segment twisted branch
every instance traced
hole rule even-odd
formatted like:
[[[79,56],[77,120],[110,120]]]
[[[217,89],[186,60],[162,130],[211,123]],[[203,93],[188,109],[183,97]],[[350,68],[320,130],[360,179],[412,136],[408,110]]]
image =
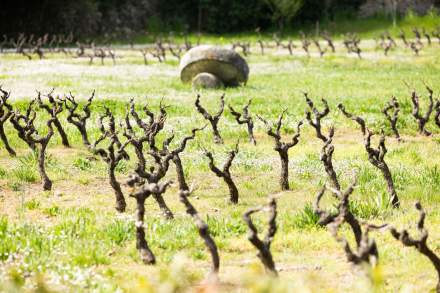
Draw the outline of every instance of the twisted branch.
[[[317,137],[323,141],[324,142],[325,142],[329,139],[322,134],[321,125],[321,120],[329,114],[330,110],[327,101],[324,99],[322,99],[322,103],[324,104],[324,109],[320,112],[315,106],[312,100],[308,97],[308,93],[305,92],[304,94],[306,101],[306,102],[310,109],[305,111],[306,117],[307,120],[312,127],[315,128]],[[312,116],[312,112],[313,114],[313,119]]]
[[[214,159],[212,153],[204,149],[204,155],[208,158],[209,162],[209,167],[212,172],[218,177],[222,178],[228,186],[229,190],[230,198],[230,202],[234,204],[238,204],[239,195],[238,190],[233,180],[230,172],[230,168],[235,157],[238,152],[238,147],[239,145],[237,141],[234,149],[229,152],[226,160],[220,170],[215,164]]]
[[[81,114],[77,112],[79,105],[76,101],[74,96],[71,93],[62,100],[65,106],[68,111],[67,121],[72,124],[77,128],[81,135],[82,139],[84,145],[88,147],[90,146],[90,142],[88,136],[86,124],[87,124],[87,120],[91,117],[91,112],[90,107],[94,99],[95,91],[93,91],[92,94],[85,105],[83,106],[82,111],[85,114]]]
[[[428,131],[425,127],[428,122],[429,122],[430,116],[433,110],[433,90],[429,87],[426,84],[425,86],[429,94],[429,101],[428,108],[425,113],[424,115],[420,114],[420,110],[419,97],[414,89],[412,92],[411,97],[411,99],[413,107],[412,114],[413,116],[416,120],[418,124],[418,133],[426,136],[430,136],[432,133]]]
[[[423,208],[419,201],[415,204],[415,208],[419,211],[419,219],[417,223],[417,229],[420,234],[420,238],[416,239],[410,236],[408,231],[406,229],[399,231],[393,227],[390,228],[390,232],[395,239],[401,242],[404,246],[413,247],[422,254],[428,258],[435,268],[438,276],[438,280],[436,288],[436,292],[440,292],[440,259],[434,251],[427,245],[428,233],[424,226],[425,222],[426,213]]]
[[[382,110],[382,112],[390,123],[391,128],[398,142],[402,141],[399,133],[397,127],[398,116],[400,111],[400,107],[396,97],[392,97],[392,98],[388,103]],[[392,115],[389,113],[392,109],[393,111]]]
[[[249,110],[248,109],[253,99],[249,99],[247,104],[243,107],[242,112],[242,113],[235,111],[231,105],[228,105],[232,115],[234,116],[238,124],[246,124],[249,138],[249,141],[255,145],[256,145],[256,141],[254,136],[253,131],[254,126],[253,119],[249,114]]]
[[[248,239],[255,247],[258,251],[257,256],[263,264],[267,272],[277,276],[277,272],[270,248],[272,242],[274,237],[277,230],[276,220],[277,212],[277,204],[275,198],[271,198],[266,206],[254,208],[247,210],[243,215],[243,219],[248,227]],[[263,240],[259,238],[257,229],[252,221],[251,214],[266,210],[269,212],[268,230]]]
[[[121,143],[116,130],[115,119],[111,111],[107,108],[105,108],[106,112],[100,116],[99,123],[99,128],[101,132],[101,136],[92,144],[90,146],[90,150],[95,154],[99,155],[108,165],[108,170],[109,182],[115,194],[116,200],[116,210],[119,212],[124,212],[126,207],[126,202],[120,184],[116,178],[115,171],[120,161],[130,159],[125,149],[129,144],[131,140],[127,140],[124,144]],[[98,145],[107,138],[110,142],[106,149],[102,148],[98,148]],[[108,118],[108,127],[106,128],[103,123],[106,118]]]
[[[180,190],[179,193],[180,202],[185,205],[186,209],[186,213],[192,217],[198,230],[200,236],[204,241],[206,247],[210,253],[212,261],[212,263],[210,275],[214,274],[218,274],[220,263],[220,258],[218,252],[217,246],[215,242],[210,233],[209,228],[205,221],[200,217],[197,211],[191,203],[188,198],[192,192],[188,190]]]
[[[300,135],[300,129],[303,122],[299,121],[296,128],[296,134],[292,138],[291,142],[285,142],[281,141],[280,131],[282,124],[282,120],[286,111],[285,109],[279,116],[277,121],[275,125],[275,131],[272,125],[262,117],[257,115],[257,118],[265,124],[266,128],[266,133],[273,138],[275,143],[274,150],[278,152],[280,158],[281,164],[280,185],[282,190],[289,190],[288,169],[289,158],[288,155],[288,150],[297,144],[298,144]]]
[[[385,160],[385,156],[387,152],[387,149],[385,145],[385,135],[382,129],[379,143],[377,148],[371,147],[371,138],[373,134],[366,126],[364,119],[360,117],[347,112],[342,104],[339,104],[338,107],[346,117],[355,121],[360,125],[364,138],[364,143],[365,149],[368,155],[368,159],[371,164],[380,170],[387,184],[387,189],[391,203],[394,208],[398,208],[400,206],[400,202],[395,189],[393,179],[389,168]]]
[[[1,85],[0,87],[0,91],[2,95],[0,98],[0,138],[3,143],[4,146],[10,156],[16,156],[16,152],[15,151],[10,145],[8,139],[4,130],[4,123],[10,118],[13,113],[13,109],[12,107],[8,102],[9,96],[10,98],[10,93],[2,89]]]
[[[62,103],[56,101],[51,92],[47,94],[49,104],[47,104],[42,101],[41,94],[39,91],[36,99],[37,103],[41,109],[44,109],[47,113],[51,114],[53,110],[53,107],[57,107],[61,109],[62,111]],[[67,135],[64,130],[60,121],[56,116],[53,123],[57,130],[60,135],[62,142],[63,146],[67,147],[71,147],[70,146]]]
[[[211,125],[213,131],[214,139],[214,143],[219,144],[223,144],[223,140],[218,129],[218,124],[222,114],[224,110],[224,94],[223,94],[220,99],[220,108],[217,113],[213,115],[209,114],[205,108],[200,104],[200,95],[197,95],[196,101],[195,102],[195,106],[198,112],[207,120],[208,120]]]
[[[144,221],[145,211],[145,200],[151,195],[158,197],[162,197],[162,195],[166,190],[172,183],[172,181],[167,181],[160,183],[152,183],[146,184],[139,176],[133,176],[128,180],[127,185],[133,189],[129,195],[129,196],[135,198],[136,202],[136,247],[139,252],[141,260],[146,264],[155,264],[156,261],[153,253],[149,247],[147,242],[145,238]]]

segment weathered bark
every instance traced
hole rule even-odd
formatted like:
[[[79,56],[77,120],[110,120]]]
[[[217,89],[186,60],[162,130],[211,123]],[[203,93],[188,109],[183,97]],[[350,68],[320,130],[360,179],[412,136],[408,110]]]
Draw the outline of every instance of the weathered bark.
[[[116,204],[115,207],[118,212],[124,212],[126,208],[126,203],[124,195],[121,189],[120,183],[117,180],[115,174],[115,170],[117,166],[117,163],[110,163],[108,170],[109,180],[109,182],[114,191],[116,200]]]
[[[258,251],[257,257],[260,259],[266,270],[268,272],[275,276],[278,274],[275,265],[270,248],[273,239],[277,230],[276,220],[277,212],[277,206],[275,198],[271,198],[268,203],[267,207],[261,207],[250,209],[243,214],[243,219],[248,227],[248,239],[254,246]],[[252,221],[251,214],[261,211],[266,208],[269,209],[269,213],[268,230],[264,239],[262,240],[259,238],[257,229]]]
[[[324,166],[326,172],[330,180],[331,186],[336,192],[333,193],[342,203],[341,194],[341,187],[335,170],[333,166],[332,158],[334,151],[334,147],[332,141],[334,134],[334,128],[332,127],[329,132],[327,140],[323,146],[320,155],[320,159]],[[350,226],[356,241],[357,245],[359,246],[361,242],[362,234],[361,226],[352,213],[348,208],[344,213],[344,221]],[[320,218],[319,224],[325,226],[334,221],[336,216],[329,213],[324,212],[319,209],[319,203],[326,189],[327,188],[323,188],[317,197],[315,204],[315,212]],[[350,187],[347,192],[351,190]]]
[[[212,153],[205,150],[205,155],[209,161],[209,167],[212,172],[218,177],[222,178],[228,186],[230,198],[230,203],[237,204],[239,199],[239,195],[238,190],[233,180],[230,172],[230,168],[235,157],[238,152],[238,142],[233,150],[229,152],[228,157],[223,166],[221,170],[217,167],[215,165],[214,159]]]
[[[417,224],[417,228],[420,234],[420,238],[416,239],[410,236],[408,231],[406,229],[399,232],[393,227],[390,228],[391,235],[397,240],[401,242],[404,246],[413,247],[417,250],[422,254],[428,258],[433,265],[437,273],[438,279],[436,288],[436,292],[440,292],[440,259],[432,249],[427,245],[428,233],[424,226],[425,222],[426,213],[421,205],[418,201],[415,206],[419,212],[420,216]]]
[[[331,128],[327,140],[321,150],[320,157],[321,162],[323,163],[325,170],[329,178],[332,185],[335,189],[339,190],[341,189],[337,176],[336,172],[334,169],[333,165],[332,158],[334,151],[334,147],[332,143],[332,141],[334,134],[334,128]]]
[[[237,188],[231,177],[224,177],[224,180],[228,186],[228,188],[230,196],[230,202],[235,204],[238,203],[239,197],[239,193]]]
[[[369,160],[371,164],[378,168],[382,173],[385,180],[387,184],[387,188],[390,199],[393,207],[397,209],[400,205],[399,199],[395,190],[392,176],[388,166],[384,159],[387,151],[385,144],[385,136],[383,131],[380,140],[379,145],[377,149],[371,148],[370,144],[371,140],[372,133],[367,129],[367,134],[365,138],[365,147],[367,151]]]
[[[281,190],[288,190],[290,189],[289,184],[289,172],[288,167],[289,163],[288,150],[280,150],[279,153],[281,165],[280,172],[280,179],[279,179]]]
[[[323,49],[320,44],[319,41],[320,40],[314,39],[313,38],[313,42],[317,48],[321,58],[324,56],[327,51],[327,48]]]
[[[392,97],[392,98],[384,108],[382,112],[390,123],[391,128],[396,138],[400,143],[401,139],[397,126],[398,117],[400,110],[400,106],[396,98],[397,97]],[[389,112],[390,111],[393,110],[393,114],[391,116]]]
[[[322,134],[321,120],[327,116],[330,112],[330,110],[327,101],[324,99],[322,99],[322,103],[324,104],[324,109],[320,112],[315,106],[312,100],[308,97],[308,93],[305,92],[304,94],[306,101],[306,102],[310,109],[305,111],[306,115],[306,118],[310,125],[315,129],[317,137],[320,139],[324,142],[325,142],[329,139]],[[312,114],[313,112],[313,116],[312,118]]]
[[[127,181],[127,185],[132,188],[132,193],[131,191],[130,196],[136,199],[137,208],[136,213],[136,246],[140,254],[141,260],[146,264],[155,264],[155,259],[154,255],[150,249],[145,238],[144,224],[145,206],[145,200],[151,195],[156,197],[163,194],[166,190],[172,183],[172,181],[168,181],[161,183],[146,184],[144,180],[138,176],[134,175]]]
[[[48,176],[45,169],[45,159],[47,146],[54,133],[53,126],[55,120],[57,116],[63,109],[57,104],[53,104],[52,112],[50,110],[51,118],[46,123],[49,132],[44,136],[39,135],[34,125],[34,122],[36,118],[36,114],[33,108],[33,102],[31,102],[28,107],[26,114],[25,116],[15,111],[11,117],[11,121],[18,132],[20,137],[27,143],[34,152],[38,152],[38,169],[42,182],[42,186],[44,190],[51,190],[52,182]],[[25,123],[25,125],[20,124],[22,119]],[[40,146],[38,149],[36,145]]]
[[[84,114],[80,114],[76,111],[79,105],[76,101],[74,96],[71,93],[62,100],[65,106],[69,113],[67,117],[67,121],[75,126],[78,130],[80,132],[83,144],[87,147],[90,147],[91,144],[88,137],[87,128],[87,120],[91,117],[91,112],[90,107],[92,103],[94,97],[95,91],[93,91],[91,96],[87,102],[84,106],[82,110],[83,110]]]
[[[420,114],[420,110],[419,97],[416,92],[417,91],[413,90],[411,97],[413,107],[412,114],[416,120],[418,124],[418,132],[423,135],[430,136],[432,133],[425,128],[426,125],[429,121],[431,113],[432,113],[434,104],[433,99],[433,93],[432,89],[427,86],[426,87],[426,88],[429,94],[429,102],[427,111],[422,115]]]
[[[48,141],[47,142],[47,143],[42,143],[40,149],[38,153],[38,168],[40,176],[42,180],[42,185],[44,190],[51,190],[52,186],[52,182],[48,176],[45,169],[45,154]]]
[[[371,147],[371,138],[373,134],[366,126],[363,118],[354,115],[346,111],[344,106],[341,103],[337,106],[346,117],[355,121],[359,124],[362,133],[364,137],[364,143],[365,149],[368,155],[368,159],[370,163],[381,171],[387,184],[387,188],[389,196],[391,203],[394,208],[398,208],[400,204],[394,185],[391,173],[387,164],[385,160],[385,156],[387,152],[387,149],[385,145],[385,136],[382,130],[379,143],[377,148]]]
[[[180,187],[188,189],[186,184],[183,171],[183,167],[180,160],[179,154],[184,151],[188,141],[194,139],[196,133],[205,127],[192,129],[192,134],[183,138],[179,146],[171,151],[169,146],[174,138],[173,134],[164,141],[160,150],[156,145],[155,140],[156,135],[163,129],[167,114],[165,106],[160,105],[160,114],[157,116],[146,107],[143,108],[148,117],[148,121],[143,121],[135,110],[135,105],[133,100],[131,100],[129,110],[125,118],[125,128],[124,135],[130,144],[134,147],[137,158],[137,165],[135,170],[136,176],[145,181],[140,185],[153,184],[158,185],[168,171],[171,159],[176,165],[176,169]],[[157,203],[166,219],[171,219],[174,217],[172,212],[168,207],[161,193],[152,192],[153,197]],[[143,135],[138,137],[130,123],[129,114],[135,119],[137,126],[143,130]],[[143,151],[144,144],[148,144],[149,150],[147,154],[153,158],[153,164],[147,169],[145,155]]]
[[[186,182],[184,171],[181,160],[179,155],[175,155],[172,160],[173,160],[176,170],[178,185],[179,183],[179,190],[189,190],[189,188]]]
[[[266,120],[259,116],[256,116],[266,125],[266,132],[269,136],[273,137],[275,143],[274,150],[278,152],[280,159],[281,167],[280,182],[280,186],[282,190],[289,190],[288,165],[289,161],[288,152],[289,149],[297,144],[298,144],[300,135],[300,128],[302,124],[302,121],[298,122],[296,129],[296,134],[292,138],[291,142],[281,142],[281,136],[280,131],[282,124],[282,119],[287,110],[284,110],[278,118],[276,126],[274,131],[272,126]]]
[[[434,119],[435,123],[439,128],[440,126],[440,100],[437,100],[435,103],[434,107],[435,111]]]
[[[374,266],[377,264],[378,258],[378,252],[376,244],[374,240],[370,239],[368,234],[371,229],[380,229],[386,226],[376,226],[367,224],[365,229],[363,232],[359,221],[350,211],[349,197],[354,190],[355,182],[344,192],[338,189],[325,187],[320,191],[314,204],[314,212],[319,216],[319,224],[327,226],[332,234],[338,242],[342,244],[348,261],[356,265],[364,263]],[[330,189],[339,201],[337,208],[337,212],[333,213],[322,210],[319,206],[321,200],[324,194],[326,189]],[[339,228],[344,222],[350,225],[354,234],[356,242],[356,248],[354,251],[348,242],[345,238],[338,235]]]
[[[186,209],[186,213],[192,217],[198,229],[199,235],[204,241],[206,247],[210,253],[212,262],[211,270],[210,274],[218,274],[220,263],[220,258],[218,252],[217,246],[209,231],[209,228],[205,221],[202,220],[197,211],[194,207],[189,201],[188,197],[192,192],[188,190],[180,190],[179,193],[180,201],[185,205]]]
[[[17,110],[13,112],[10,118],[10,121],[17,132],[18,137],[26,143],[32,151],[37,151],[36,143],[32,140],[27,139],[27,134],[30,135],[34,134],[36,130],[33,124],[36,117],[35,111],[33,110],[33,106],[36,100],[32,100],[28,105],[26,112],[26,114],[22,114]]]
[[[249,115],[249,111],[248,109],[253,99],[249,99],[247,104],[243,107],[242,112],[242,113],[235,111],[231,105],[228,105],[232,115],[234,116],[238,124],[246,124],[249,138],[249,140],[252,144],[256,145],[256,142],[253,131],[254,125],[252,117]]]
[[[406,48],[407,46],[408,48],[409,44],[406,37],[404,32],[401,30],[400,29],[399,38],[401,38],[401,39],[404,44]]]
[[[357,54],[359,59],[362,59],[361,53],[362,51],[359,46],[360,41],[361,41],[359,37],[355,34],[353,33],[349,33],[345,35],[344,36],[344,42],[343,40],[344,45],[346,48],[348,53],[353,53]]]
[[[306,35],[301,31],[299,32],[300,36],[302,45],[302,49],[306,52],[307,56],[310,57],[309,48],[309,47],[311,44],[311,43],[308,39]]]
[[[3,122],[2,124],[1,122],[0,127],[0,138],[2,141],[5,148],[11,157],[12,156],[16,156],[16,152],[15,151],[10,145],[4,130]]]
[[[100,156],[107,164],[108,168],[109,182],[114,192],[116,201],[116,210],[119,212],[124,212],[126,207],[125,199],[119,183],[116,178],[115,174],[115,170],[121,160],[128,160],[129,157],[125,149],[131,141],[129,140],[122,144],[119,138],[116,130],[115,119],[110,110],[106,107],[106,112],[99,119],[99,127],[101,135],[94,143],[89,146],[90,151],[95,154]],[[107,148],[98,148],[98,145],[106,139],[110,140]],[[104,120],[108,117],[108,125],[104,127]]]
[[[47,113],[51,114],[53,107],[57,107],[62,109],[62,103],[56,101],[51,92],[47,95],[50,105],[48,104],[43,103],[42,99],[41,98],[41,93],[38,93],[37,100],[37,102],[40,108],[45,110]],[[70,147],[69,141],[67,135],[64,130],[58,118],[59,117],[55,117],[53,123],[57,131],[60,135],[62,142],[63,146],[68,147]]]
[[[144,50],[140,50],[141,54],[143,55],[144,65],[148,65],[148,61],[147,57],[148,51],[147,49],[142,49]]]
[[[153,197],[157,203],[164,217],[169,220],[174,218],[173,212],[170,210],[166,203],[161,194],[152,194]]]
[[[219,144],[223,144],[223,138],[222,138],[218,128],[218,124],[222,114],[224,110],[224,95],[221,96],[220,101],[220,108],[218,112],[214,115],[209,114],[206,110],[200,103],[200,95],[197,95],[197,97],[195,103],[196,108],[199,113],[207,120],[208,120],[212,128],[213,133],[214,137],[214,143]]]
[[[147,242],[145,238],[144,221],[145,209],[145,203],[146,197],[140,197],[136,199],[137,208],[136,213],[136,247],[139,251],[140,257],[144,264],[155,264],[156,261],[153,253],[149,247]]]
[[[54,121],[54,125],[60,135],[62,142],[63,146],[68,147],[70,147],[69,141],[67,135],[64,130],[62,126],[60,121],[58,119]]]
[[[10,145],[7,137],[4,130],[4,124],[11,116],[13,111],[12,107],[8,102],[9,96],[10,98],[10,93],[7,92],[3,90],[0,85],[0,91],[2,95],[0,98],[0,138],[2,141],[5,148],[11,157],[12,156],[16,156],[16,152],[15,151]]]

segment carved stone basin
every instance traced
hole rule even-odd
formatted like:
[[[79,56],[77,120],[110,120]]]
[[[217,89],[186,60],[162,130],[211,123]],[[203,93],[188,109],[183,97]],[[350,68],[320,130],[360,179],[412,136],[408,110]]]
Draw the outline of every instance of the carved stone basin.
[[[204,45],[191,48],[182,58],[180,64],[180,74],[182,82],[187,83],[192,82],[194,87],[215,88],[223,85],[226,86],[237,86],[243,83],[244,84],[247,82],[249,73],[249,68],[245,60],[237,53],[233,50],[220,47],[205,45]],[[202,73],[209,73],[205,74],[200,75]]]

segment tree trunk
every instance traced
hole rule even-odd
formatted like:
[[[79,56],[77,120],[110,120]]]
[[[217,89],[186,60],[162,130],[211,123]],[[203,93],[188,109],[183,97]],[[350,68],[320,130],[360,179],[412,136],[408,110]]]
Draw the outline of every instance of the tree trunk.
[[[59,120],[57,119],[55,119],[54,122],[54,124],[57,129],[57,130],[61,137],[63,146],[67,147],[71,147],[70,146],[67,135],[66,134]]]
[[[153,198],[155,199],[159,206],[165,218],[169,220],[172,219],[174,219],[174,216],[172,212],[166,204],[161,194],[152,194]]]
[[[329,166],[325,165],[325,170],[330,179],[331,183],[335,189],[340,190],[340,185],[338,181],[336,172],[335,172],[331,161],[328,163],[332,165]]]
[[[213,126],[214,142],[214,143],[219,144],[223,144],[223,140],[219,132],[218,128],[216,124],[214,125],[213,123],[212,127]]]
[[[185,176],[181,160],[178,154],[173,157],[173,161],[175,165],[177,175],[177,179],[179,184],[179,190],[189,190],[189,188],[186,182],[185,177]]]
[[[85,126],[81,126],[80,129],[80,131],[83,143],[86,146],[90,146],[90,143],[88,137],[87,131]]]
[[[238,190],[235,184],[230,176],[228,177],[224,177],[224,179],[228,186],[230,195],[230,202],[234,204],[236,204],[238,203],[239,195]]]
[[[116,165],[112,163],[109,167],[109,180],[110,184],[114,191],[116,198],[116,207],[115,207],[118,212],[124,212],[126,208],[126,202],[119,183],[116,179],[115,172]]]
[[[147,242],[145,238],[144,224],[145,204],[145,197],[140,198],[136,198],[137,203],[136,220],[136,247],[139,252],[141,260],[146,264],[155,264],[155,257],[149,247]]]
[[[254,145],[256,145],[256,141],[253,133],[253,125],[249,123],[247,123],[248,132],[249,136],[249,141]]]
[[[2,141],[4,145],[10,156],[16,156],[16,153],[9,144],[8,140],[4,131],[4,127],[3,124],[0,124],[0,138]]]
[[[358,247],[360,246],[362,238],[362,231],[360,226],[358,222],[350,211],[347,211],[345,218],[345,221],[349,224],[352,229]]]
[[[42,144],[41,149],[38,153],[38,169],[40,176],[42,180],[42,185],[44,190],[51,190],[52,184],[52,182],[46,173],[45,166],[45,153],[47,145],[47,142],[46,144]]]
[[[400,206],[400,202],[396,192],[395,189],[393,181],[392,176],[389,169],[387,165],[385,165],[379,170],[381,170],[385,180],[387,183],[387,188],[390,198],[392,204],[394,208],[398,208]]]
[[[289,160],[287,151],[279,151],[279,152],[281,163],[280,185],[282,190],[289,190],[289,183],[288,179],[289,175],[288,166]]]

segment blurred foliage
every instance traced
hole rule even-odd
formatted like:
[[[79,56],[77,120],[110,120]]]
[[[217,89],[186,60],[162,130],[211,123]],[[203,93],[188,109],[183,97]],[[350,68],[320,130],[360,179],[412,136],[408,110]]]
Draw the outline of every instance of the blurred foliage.
[[[227,0],[171,0],[167,1],[151,0],[64,0],[14,1],[6,0],[4,8],[0,9],[0,34],[15,35],[22,32],[40,35],[47,33],[62,33],[66,34],[72,32],[75,36],[84,38],[99,36],[103,38],[129,38],[134,34],[149,32],[154,33],[173,30],[182,31],[186,30],[213,33],[220,33],[253,30],[258,27],[265,29],[288,27],[300,23],[313,23],[319,20],[332,19],[340,10],[347,14],[353,14],[365,0],[294,0],[243,0],[239,1]]]

